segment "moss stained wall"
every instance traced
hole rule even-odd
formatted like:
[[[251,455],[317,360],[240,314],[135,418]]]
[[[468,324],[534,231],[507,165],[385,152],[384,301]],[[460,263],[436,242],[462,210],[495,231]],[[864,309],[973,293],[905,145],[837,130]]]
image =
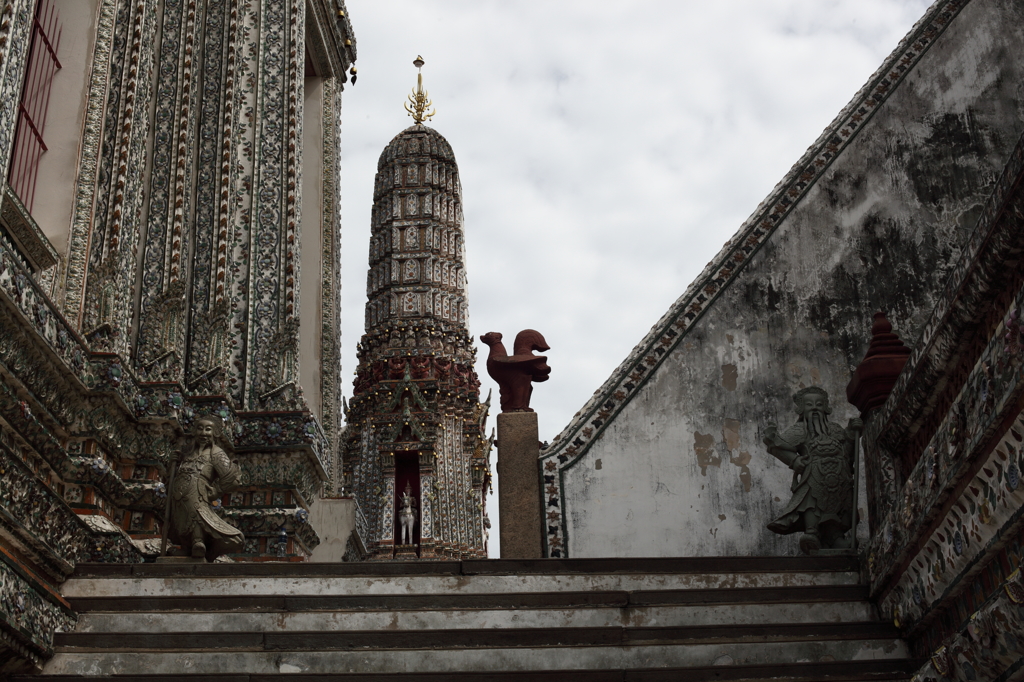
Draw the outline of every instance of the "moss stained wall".
[[[768,454],[760,440],[765,423],[793,424],[791,393],[814,383],[830,391],[835,420],[843,424],[856,412],[845,400],[845,386],[867,347],[872,312],[884,307],[903,339],[912,344],[1024,125],[1024,3],[974,0],[963,5],[842,150],[696,320],[682,331],[664,358],[614,410],[597,422],[597,434],[587,443],[572,424],[542,457],[542,474],[548,474],[548,524],[561,523],[563,537],[549,528],[549,554],[574,556],[769,555],[797,553],[796,536],[779,537],[764,529],[790,498],[791,471]],[[594,399],[613,403],[611,379]]]

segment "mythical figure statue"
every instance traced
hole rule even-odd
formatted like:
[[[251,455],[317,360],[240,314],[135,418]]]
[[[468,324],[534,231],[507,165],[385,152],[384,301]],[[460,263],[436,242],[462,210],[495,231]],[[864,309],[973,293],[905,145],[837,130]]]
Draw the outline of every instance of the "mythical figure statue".
[[[537,331],[528,329],[520,332],[516,337],[512,357],[508,355],[502,343],[502,333],[490,332],[480,337],[482,342],[491,347],[486,363],[488,373],[499,385],[501,412],[533,411],[529,406],[530,398],[532,394],[532,382],[548,381],[551,369],[546,363],[546,356],[534,356],[533,351],[548,351],[549,347],[541,334]]]
[[[400,526],[401,530],[401,545],[409,545],[413,544],[414,538],[414,531],[418,514],[416,500],[411,495],[411,486],[407,485],[402,497],[399,513]]]
[[[237,487],[242,475],[239,466],[231,461],[217,442],[222,437],[223,423],[217,416],[204,416],[195,422],[190,443],[182,454],[170,480],[166,519],[168,538],[194,557],[212,561],[222,554],[242,552],[244,545],[244,535],[216,514],[211,505],[225,492]]]
[[[413,356],[410,361],[412,378],[419,380],[428,378],[431,364],[431,356]]]
[[[800,541],[801,552],[808,553],[822,548],[839,549],[852,547],[852,540],[845,535],[853,526],[853,469],[856,438],[863,425],[860,419],[851,419],[846,429],[826,418],[831,413],[827,392],[817,386],[799,390],[793,397],[799,417],[797,423],[781,434],[774,424],[767,426],[763,440],[769,452],[793,470],[792,497],[778,518],[767,526],[769,530],[781,534],[803,532]]]

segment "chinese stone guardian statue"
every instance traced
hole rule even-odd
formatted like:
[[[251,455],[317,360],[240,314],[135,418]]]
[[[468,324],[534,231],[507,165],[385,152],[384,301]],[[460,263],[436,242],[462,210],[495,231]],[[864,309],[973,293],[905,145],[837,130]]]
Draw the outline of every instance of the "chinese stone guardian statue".
[[[224,554],[242,552],[244,545],[244,534],[220,517],[213,508],[222,494],[238,486],[241,478],[241,470],[217,443],[222,437],[222,422],[218,417],[204,416],[196,421],[188,444],[179,459],[170,481],[166,522],[168,526],[168,538],[193,557],[211,561]]]
[[[861,419],[851,419],[846,429],[827,418],[831,413],[827,392],[819,387],[809,387],[799,391],[793,397],[798,417],[797,423],[780,434],[773,423],[766,427],[763,439],[770,453],[793,470],[792,497],[778,518],[766,527],[779,535],[801,532],[800,547],[805,554],[821,549],[846,549],[854,546],[847,534],[854,525],[854,477],[855,447],[862,424]]]

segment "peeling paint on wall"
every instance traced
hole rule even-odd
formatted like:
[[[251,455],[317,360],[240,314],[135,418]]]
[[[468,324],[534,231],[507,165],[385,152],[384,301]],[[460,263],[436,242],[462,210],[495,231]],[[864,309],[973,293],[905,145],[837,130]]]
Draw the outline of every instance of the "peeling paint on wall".
[[[736,419],[725,419],[723,429],[723,436],[727,449],[731,451],[739,449],[739,439],[740,421]]]
[[[751,488],[751,474],[750,470],[747,466],[751,460],[751,456],[749,452],[741,451],[738,456],[734,457],[730,456],[730,462],[740,468],[739,478],[744,488],[744,492],[750,492]]]
[[[735,419],[725,419],[723,429],[723,436],[726,447],[729,451],[729,459],[730,463],[740,468],[739,477],[745,492],[751,492],[751,472],[747,465],[751,462],[751,456],[749,452],[744,451],[736,453],[740,447],[740,421]]]
[[[694,432],[695,442],[694,446],[699,467],[700,466],[702,475],[707,476],[707,466],[720,467],[721,459],[715,452],[715,440],[713,434],[703,434],[698,432]]]
[[[736,364],[726,364],[722,366],[722,386],[728,391],[735,391],[737,386],[738,372]]]

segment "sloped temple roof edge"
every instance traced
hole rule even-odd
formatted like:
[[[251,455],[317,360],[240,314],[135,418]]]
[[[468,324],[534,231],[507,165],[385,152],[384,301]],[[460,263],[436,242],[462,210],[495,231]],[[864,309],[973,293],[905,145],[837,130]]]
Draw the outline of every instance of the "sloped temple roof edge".
[[[551,443],[540,459],[544,487],[545,549],[547,556],[565,556],[566,522],[563,512],[563,473],[577,462],[598,439],[606,426],[632,399],[703,314],[734,279],[785,218],[849,145],[870,119],[970,0],[937,0],[928,10],[862,87],[697,277]]]

